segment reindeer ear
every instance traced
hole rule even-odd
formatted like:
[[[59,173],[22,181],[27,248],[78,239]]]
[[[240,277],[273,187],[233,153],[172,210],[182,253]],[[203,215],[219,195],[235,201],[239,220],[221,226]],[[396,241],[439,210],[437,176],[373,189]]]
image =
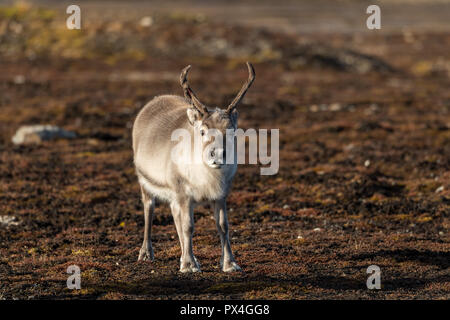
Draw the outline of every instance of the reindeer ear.
[[[194,125],[195,121],[197,121],[201,119],[202,117],[201,113],[195,108],[189,108],[188,107],[187,112],[188,119],[191,125]]]

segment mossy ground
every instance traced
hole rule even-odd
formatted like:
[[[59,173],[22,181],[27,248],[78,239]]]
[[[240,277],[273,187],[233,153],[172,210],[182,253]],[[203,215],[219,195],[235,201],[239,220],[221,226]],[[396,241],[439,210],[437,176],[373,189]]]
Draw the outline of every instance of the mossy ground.
[[[375,36],[332,35],[334,45],[374,54],[397,69],[393,72],[369,72],[363,74],[325,64],[290,64],[283,55],[295,40],[328,43],[329,35],[285,35],[176,15],[157,18],[154,26],[146,30],[136,20],[101,22],[73,32],[57,25],[57,12],[16,7],[0,9],[0,122],[0,214],[16,216],[21,224],[0,229],[0,298],[69,299],[118,299],[237,298],[250,299],[397,298],[450,299],[449,257],[450,145],[450,68],[444,63],[450,49],[450,33],[422,33],[412,37],[401,33]],[[178,274],[180,249],[168,205],[158,205],[153,230],[154,262],[137,262],[144,224],[139,188],[134,172],[131,145],[131,125],[139,109],[155,95],[167,93],[183,94],[178,84],[178,73],[185,65],[194,64],[191,83],[202,100],[212,105],[226,106],[247,76],[242,61],[255,55],[256,81],[239,110],[241,128],[280,128],[280,172],[275,176],[260,176],[257,166],[240,166],[229,201],[230,235],[236,258],[244,273],[222,274],[219,267],[220,248],[210,208],[197,209],[194,251],[204,270],[201,274]],[[10,138],[21,124],[50,123],[78,132],[78,139],[15,147]],[[214,46],[199,53],[191,50],[199,43],[212,43],[212,34],[228,41],[234,54],[222,56]],[[382,269],[382,290],[370,291],[366,289],[366,268],[374,263]],[[82,291],[66,289],[67,266],[77,264],[82,270]],[[249,36],[271,45],[262,50],[240,41]]]

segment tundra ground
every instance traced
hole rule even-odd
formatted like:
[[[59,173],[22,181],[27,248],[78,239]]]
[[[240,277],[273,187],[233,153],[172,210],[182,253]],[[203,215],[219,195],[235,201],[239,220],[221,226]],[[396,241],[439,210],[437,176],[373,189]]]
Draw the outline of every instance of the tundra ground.
[[[82,31],[70,31],[58,26],[57,12],[21,6],[0,9],[0,215],[13,216],[17,224],[0,225],[0,298],[41,299],[257,299],[450,299],[449,203],[450,199],[450,32],[402,32],[367,34],[285,34],[256,27],[222,23],[202,17],[178,14],[154,16],[150,28],[137,18],[87,23]],[[225,274],[219,271],[220,245],[210,208],[199,207],[195,213],[194,253],[202,265],[202,274],[179,274],[180,247],[168,205],[157,205],[152,237],[156,261],[136,262],[142,241],[144,221],[139,188],[134,170],[131,146],[131,125],[140,108],[155,95],[170,93],[183,94],[178,82],[179,71],[191,63],[190,84],[205,104],[226,107],[247,77],[246,60],[253,61],[257,76],[240,109],[240,128],[280,128],[280,170],[276,176],[260,176],[258,166],[240,165],[228,203],[232,248],[244,273]],[[76,132],[79,138],[45,142],[38,145],[14,146],[11,137],[22,124],[51,123]],[[82,269],[81,291],[66,289],[67,267],[74,264]],[[366,268],[377,264],[382,271],[381,290],[366,289]]]

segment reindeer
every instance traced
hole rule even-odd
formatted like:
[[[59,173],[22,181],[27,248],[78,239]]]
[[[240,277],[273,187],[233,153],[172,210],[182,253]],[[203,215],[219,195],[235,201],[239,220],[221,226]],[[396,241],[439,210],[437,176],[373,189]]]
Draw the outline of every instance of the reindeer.
[[[134,162],[141,191],[145,222],[143,243],[139,253],[138,261],[154,259],[151,238],[152,222],[156,199],[169,203],[181,246],[180,272],[200,272],[200,265],[193,253],[192,239],[194,230],[193,208],[198,204],[209,202],[214,211],[214,216],[222,247],[221,267],[224,272],[239,271],[241,269],[234,259],[229,241],[226,199],[230,191],[233,178],[237,169],[237,162],[229,163],[215,157],[213,161],[194,163],[172,161],[171,152],[176,143],[171,137],[173,131],[180,128],[187,129],[191,136],[200,135],[202,153],[211,143],[210,129],[214,129],[224,133],[228,130],[236,130],[238,118],[237,106],[255,79],[254,67],[247,61],[249,77],[235,98],[226,109],[209,108],[200,102],[188,83],[187,76],[190,65],[183,69],[179,79],[184,93],[184,97],[173,95],[158,96],[145,105],[138,115],[134,123],[132,136],[133,140]],[[226,143],[221,150],[212,148],[212,153],[224,158],[226,154]]]

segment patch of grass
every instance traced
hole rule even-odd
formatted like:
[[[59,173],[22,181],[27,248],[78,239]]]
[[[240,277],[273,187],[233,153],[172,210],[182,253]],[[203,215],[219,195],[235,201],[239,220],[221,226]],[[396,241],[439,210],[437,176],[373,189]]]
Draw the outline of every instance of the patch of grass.
[[[93,254],[91,250],[87,249],[73,249],[72,251],[72,255],[77,256],[92,256]]]
[[[420,223],[425,223],[433,220],[433,218],[429,216],[426,215],[424,216],[419,217],[415,220]]]

